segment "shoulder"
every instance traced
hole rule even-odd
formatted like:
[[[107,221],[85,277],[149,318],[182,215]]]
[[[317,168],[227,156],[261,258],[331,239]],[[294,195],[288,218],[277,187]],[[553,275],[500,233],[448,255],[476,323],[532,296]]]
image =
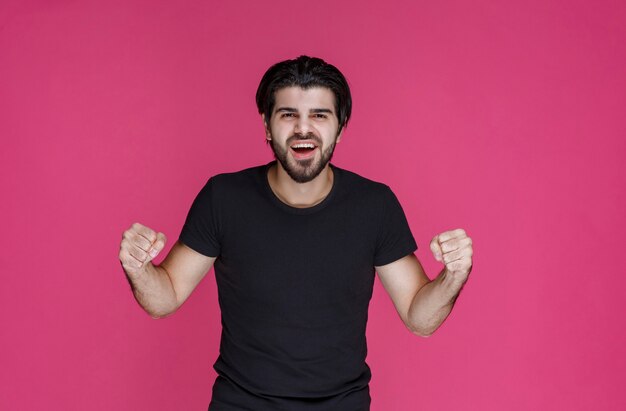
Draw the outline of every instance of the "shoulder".
[[[375,181],[357,174],[357,173],[333,166],[333,170],[336,174],[343,191],[349,195],[354,196],[358,195],[362,200],[383,199],[393,195],[392,191],[389,186],[381,182]]]
[[[213,182],[214,185],[224,186],[235,185],[246,182],[258,180],[264,173],[268,165],[262,165],[249,168],[234,172],[230,172],[217,174],[213,176],[209,179],[209,182]]]
[[[234,203],[252,200],[262,194],[263,190],[262,182],[265,175],[266,166],[257,166],[235,172],[222,173],[211,176],[201,189],[196,197],[196,201],[202,204],[215,208],[221,206],[230,207]]]
[[[206,183],[203,190],[222,193],[245,190],[259,185],[263,180],[267,166],[265,165],[261,165],[234,172],[229,172],[217,174],[210,177]]]

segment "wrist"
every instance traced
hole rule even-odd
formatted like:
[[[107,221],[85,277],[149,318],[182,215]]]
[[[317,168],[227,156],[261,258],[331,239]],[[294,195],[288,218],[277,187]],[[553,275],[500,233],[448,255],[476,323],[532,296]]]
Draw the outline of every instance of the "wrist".
[[[452,302],[454,301],[463,287],[467,279],[454,274],[445,267],[440,274],[437,279],[442,291],[450,300]]]
[[[140,286],[146,282],[149,277],[151,277],[152,273],[155,269],[153,265],[149,262],[143,265],[142,267],[134,269],[124,269],[127,277],[133,287]]]

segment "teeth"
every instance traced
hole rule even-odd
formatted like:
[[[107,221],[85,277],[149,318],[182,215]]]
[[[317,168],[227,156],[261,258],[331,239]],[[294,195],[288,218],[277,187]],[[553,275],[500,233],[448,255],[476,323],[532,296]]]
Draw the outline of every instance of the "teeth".
[[[313,144],[309,143],[302,143],[294,145],[293,144],[292,148],[308,148],[313,149],[315,146]]]

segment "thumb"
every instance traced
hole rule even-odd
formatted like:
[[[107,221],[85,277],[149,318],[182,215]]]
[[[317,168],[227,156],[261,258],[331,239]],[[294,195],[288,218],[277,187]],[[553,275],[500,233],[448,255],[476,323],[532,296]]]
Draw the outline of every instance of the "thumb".
[[[440,262],[443,262],[442,257],[442,250],[439,241],[439,235],[437,235],[431,240],[430,244],[430,248],[433,254],[435,259]]]
[[[152,260],[162,251],[165,246],[167,240],[165,235],[161,232],[157,233],[156,239],[152,244],[151,248],[148,252],[148,259],[146,260],[146,264],[147,262]]]

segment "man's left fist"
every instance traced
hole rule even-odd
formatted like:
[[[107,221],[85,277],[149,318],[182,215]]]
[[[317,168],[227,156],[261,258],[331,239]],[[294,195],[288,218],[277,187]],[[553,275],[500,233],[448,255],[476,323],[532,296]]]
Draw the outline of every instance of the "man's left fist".
[[[430,244],[430,248],[436,260],[444,263],[447,271],[452,275],[454,279],[464,283],[467,279],[472,267],[472,259],[473,251],[471,238],[467,236],[466,232],[461,228],[441,233],[433,238]]]

